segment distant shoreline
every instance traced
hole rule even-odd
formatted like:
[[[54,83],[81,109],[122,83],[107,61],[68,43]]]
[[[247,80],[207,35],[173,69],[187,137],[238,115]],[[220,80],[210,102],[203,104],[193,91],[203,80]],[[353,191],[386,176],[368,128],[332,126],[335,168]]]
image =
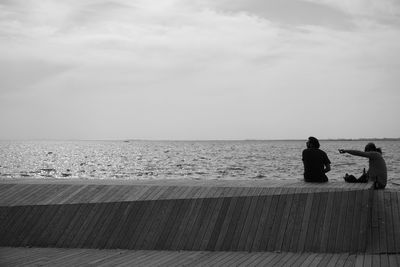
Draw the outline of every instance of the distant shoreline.
[[[125,143],[141,141],[146,142],[245,142],[280,141],[303,141],[307,139],[305,138],[303,139],[196,139],[184,139],[180,140],[168,139],[0,139],[0,142],[127,142]],[[326,139],[322,138],[318,140],[322,141],[400,141],[400,137],[398,138],[335,138],[330,138]]]

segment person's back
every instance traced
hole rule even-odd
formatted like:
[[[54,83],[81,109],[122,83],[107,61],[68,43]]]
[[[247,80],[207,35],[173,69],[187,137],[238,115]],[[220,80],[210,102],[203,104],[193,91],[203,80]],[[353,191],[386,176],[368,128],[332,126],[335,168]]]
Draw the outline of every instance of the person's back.
[[[383,187],[385,187],[387,183],[387,170],[385,161],[382,156],[381,153],[374,151],[370,151],[372,152],[364,152],[366,153],[369,160],[369,164],[368,175],[372,181],[376,181]]]
[[[326,153],[319,149],[319,143],[317,139],[313,137],[310,137],[307,143],[307,149],[303,150],[302,154],[302,158],[304,166],[304,178],[306,182],[327,182],[328,179],[325,173],[330,170],[330,161]]]

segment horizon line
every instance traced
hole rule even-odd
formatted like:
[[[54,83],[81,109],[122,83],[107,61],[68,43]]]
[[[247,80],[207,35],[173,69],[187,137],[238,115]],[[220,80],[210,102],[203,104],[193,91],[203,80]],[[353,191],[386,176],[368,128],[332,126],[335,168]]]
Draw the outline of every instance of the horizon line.
[[[1,139],[0,137],[0,142],[15,141],[78,141],[76,142],[83,141],[116,141],[127,142],[134,141],[138,141],[169,142],[201,142],[224,141],[230,142],[239,141],[302,141],[307,140],[307,138],[291,139],[254,139],[250,138],[242,139],[151,139],[139,138],[105,139],[63,139],[53,138],[55,139],[49,138],[35,138],[27,139],[29,138],[13,139]],[[396,141],[400,140],[400,137],[362,137],[360,138],[319,138],[320,141],[372,141],[376,140],[381,141]]]

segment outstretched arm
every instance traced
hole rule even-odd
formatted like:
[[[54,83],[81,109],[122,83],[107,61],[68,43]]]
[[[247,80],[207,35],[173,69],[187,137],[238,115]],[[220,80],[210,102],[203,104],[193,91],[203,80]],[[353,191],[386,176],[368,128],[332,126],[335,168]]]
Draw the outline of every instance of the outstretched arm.
[[[364,157],[369,158],[370,156],[368,152],[365,152],[357,150],[351,150],[339,149],[339,152],[343,154],[343,153],[347,153],[352,155]]]

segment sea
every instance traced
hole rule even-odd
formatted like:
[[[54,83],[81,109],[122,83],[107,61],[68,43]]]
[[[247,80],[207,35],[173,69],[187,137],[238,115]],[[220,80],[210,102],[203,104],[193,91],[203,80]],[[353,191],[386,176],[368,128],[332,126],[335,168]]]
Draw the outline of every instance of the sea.
[[[301,180],[303,176],[302,151],[305,147],[305,140],[265,141],[160,141],[122,140],[120,141],[0,141],[0,179],[112,179],[146,180],[165,179],[182,179],[205,180],[219,179],[224,180]],[[321,140],[321,149],[325,151],[332,162],[331,170],[328,174],[329,180],[342,180],[345,173],[361,175],[363,168],[368,168],[368,159],[339,153],[338,148],[363,150],[368,141],[363,140]],[[383,149],[383,154],[388,170],[388,183],[394,186],[400,186],[400,140],[375,140],[375,144]]]

